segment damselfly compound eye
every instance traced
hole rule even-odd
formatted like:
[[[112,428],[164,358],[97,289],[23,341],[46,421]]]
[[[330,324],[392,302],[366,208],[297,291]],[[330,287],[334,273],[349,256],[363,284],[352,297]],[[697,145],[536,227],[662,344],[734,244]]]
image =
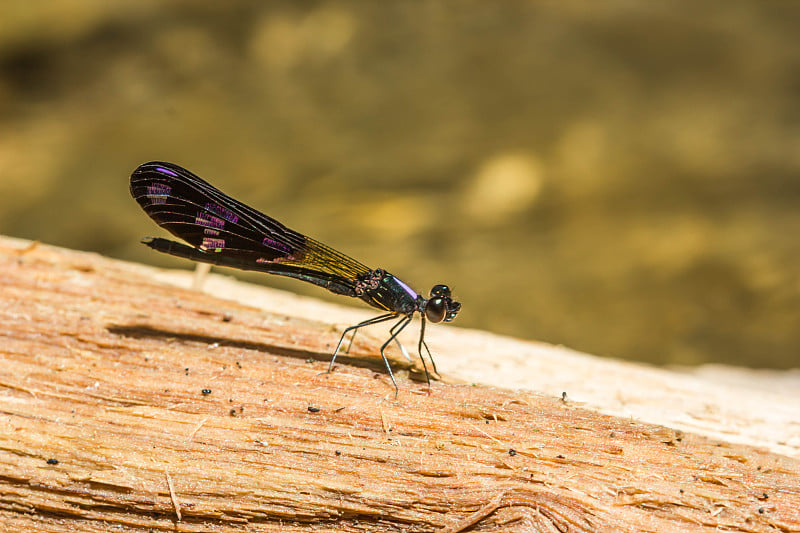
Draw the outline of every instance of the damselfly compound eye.
[[[444,319],[446,312],[446,304],[444,298],[440,297],[432,298],[427,302],[425,308],[425,317],[431,322],[436,323],[440,322]]]
[[[449,297],[451,296],[450,288],[446,285],[440,284],[436,284],[431,290],[430,297],[434,298],[438,296]]]

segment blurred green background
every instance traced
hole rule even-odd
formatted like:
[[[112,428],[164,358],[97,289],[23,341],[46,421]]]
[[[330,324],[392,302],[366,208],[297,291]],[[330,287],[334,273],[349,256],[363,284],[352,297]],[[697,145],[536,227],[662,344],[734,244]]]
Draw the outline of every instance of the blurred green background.
[[[100,0],[3,0],[0,21],[0,233],[165,266],[192,267],[139,245],[140,236],[163,235],[128,195],[128,175],[139,163],[158,158],[182,164],[228,193],[371,266],[383,266],[425,294],[434,283],[449,283],[464,306],[456,324],[560,344],[598,354],[668,364],[714,362],[778,368],[800,367],[800,3],[774,0],[637,2],[534,1],[320,2]],[[266,275],[243,278],[356,305],[309,285]]]

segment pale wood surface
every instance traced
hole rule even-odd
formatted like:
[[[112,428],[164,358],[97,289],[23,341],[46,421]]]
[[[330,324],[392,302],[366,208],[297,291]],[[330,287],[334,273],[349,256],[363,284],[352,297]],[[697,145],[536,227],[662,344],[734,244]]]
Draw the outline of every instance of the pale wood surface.
[[[792,396],[765,396],[762,426],[770,431],[761,448],[729,442],[752,440],[742,428],[752,409],[714,404],[727,385],[617,362],[600,361],[573,352],[450,327],[431,327],[431,344],[446,380],[434,383],[432,395],[399,355],[394,362],[401,390],[397,398],[375,354],[383,331],[360,335],[349,357],[344,357],[333,374],[321,376],[341,327],[359,313],[211,277],[205,289],[216,296],[164,284],[170,273],[86,254],[0,237],[0,531],[716,531],[800,531],[800,465],[792,432],[772,431],[777,419],[795,424]],[[605,373],[617,371],[629,381],[630,398],[617,401],[626,409],[644,404],[640,388],[666,380],[668,389],[690,395],[704,393],[711,434],[728,432],[732,439],[709,438],[643,422],[678,410],[659,404],[638,419],[600,414],[620,407],[601,402]],[[548,395],[457,382],[463,380],[535,387],[537,378],[549,383]],[[270,313],[215,296],[235,298],[244,290],[252,302],[270,298],[282,313]],[[673,396],[675,407],[704,405]],[[557,381],[569,370],[584,380]],[[714,416],[714,412],[740,415],[734,422]],[[553,396],[554,390],[567,390],[567,401]],[[561,369],[543,370],[551,360]],[[537,367],[545,377],[529,375]]]

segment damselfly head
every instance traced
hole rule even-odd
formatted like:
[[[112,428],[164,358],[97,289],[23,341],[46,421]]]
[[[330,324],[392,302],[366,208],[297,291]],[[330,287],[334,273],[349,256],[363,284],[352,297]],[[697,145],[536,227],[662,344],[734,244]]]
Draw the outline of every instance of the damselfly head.
[[[431,290],[430,296],[425,305],[425,316],[430,322],[437,323],[442,321],[449,322],[455,318],[461,307],[461,304],[451,298],[451,292],[448,286],[444,285],[435,285]]]

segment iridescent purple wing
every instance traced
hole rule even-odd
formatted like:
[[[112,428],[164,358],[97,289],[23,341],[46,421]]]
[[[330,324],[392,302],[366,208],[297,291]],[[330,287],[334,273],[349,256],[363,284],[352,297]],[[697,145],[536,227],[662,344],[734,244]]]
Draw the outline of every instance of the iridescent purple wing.
[[[325,245],[287,227],[270,217],[226,195],[202,179],[180,166],[164,162],[150,162],[141,165],[131,174],[130,185],[131,194],[149,216],[160,226],[189,244],[191,248],[163,239],[155,239],[147,244],[159,251],[210,263],[289,276],[320,285],[340,294],[349,294],[356,282],[370,272],[369,268]]]

